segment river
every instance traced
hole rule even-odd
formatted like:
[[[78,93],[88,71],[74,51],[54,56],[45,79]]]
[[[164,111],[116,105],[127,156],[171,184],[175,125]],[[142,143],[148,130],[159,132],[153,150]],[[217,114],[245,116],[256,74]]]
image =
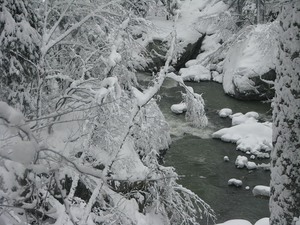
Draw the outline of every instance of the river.
[[[236,169],[234,164],[235,160],[238,155],[245,155],[241,152],[235,151],[237,145],[210,138],[212,133],[220,129],[231,125],[231,120],[228,118],[220,118],[217,113],[217,110],[227,107],[232,109],[234,113],[239,112],[245,113],[249,111],[257,111],[263,119],[270,119],[270,105],[259,102],[240,101],[227,96],[223,92],[222,85],[214,82],[186,83],[188,85],[193,87],[195,92],[202,93],[205,101],[207,114],[209,121],[208,127],[201,129],[193,128],[185,120],[183,115],[175,115],[170,110],[171,105],[181,101],[181,89],[172,80],[166,80],[161,91],[161,99],[159,105],[167,120],[170,125],[173,142],[165,157],[165,164],[176,168],[177,173],[182,176],[178,182],[197,194],[211,206],[215,210],[218,219],[217,223],[223,222],[230,219],[245,219],[255,223],[258,219],[269,216],[268,203],[268,198],[253,197],[252,190],[255,185],[269,185],[270,173],[261,169],[250,171],[246,169]],[[231,178],[236,178],[243,181],[243,187],[239,188],[228,186],[227,181]],[[268,160],[253,160],[257,163],[268,163]],[[224,162],[223,158],[225,155],[229,157],[230,162]],[[246,185],[250,187],[250,191],[245,189]]]

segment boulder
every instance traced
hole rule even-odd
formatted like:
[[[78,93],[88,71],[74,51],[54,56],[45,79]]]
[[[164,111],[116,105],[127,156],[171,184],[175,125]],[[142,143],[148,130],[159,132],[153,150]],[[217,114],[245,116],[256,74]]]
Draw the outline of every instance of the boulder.
[[[151,59],[146,68],[144,68],[144,72],[155,72],[159,70],[162,66],[164,66],[166,58],[166,54],[168,50],[168,42],[163,40],[155,39],[153,41],[148,44],[146,48],[150,58]],[[201,48],[205,35],[203,35],[194,43],[190,43],[185,46],[180,46],[179,48],[179,52],[177,57],[177,61],[173,66],[176,70],[180,70],[180,68],[184,67],[185,63],[190,60],[196,58]]]
[[[270,99],[274,96],[274,92],[272,82],[276,77],[275,69],[278,50],[278,43],[276,39],[278,32],[278,23],[276,22],[266,24],[261,24],[248,27],[237,34],[237,38],[232,44],[228,51],[224,61],[223,74],[223,88],[226,94],[227,94],[238,99],[247,100],[261,100]]]

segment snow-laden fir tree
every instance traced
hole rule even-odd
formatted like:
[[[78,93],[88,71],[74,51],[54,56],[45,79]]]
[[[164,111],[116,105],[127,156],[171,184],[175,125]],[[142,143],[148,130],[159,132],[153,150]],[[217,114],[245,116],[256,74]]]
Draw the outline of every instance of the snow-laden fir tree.
[[[9,0],[1,0],[0,3],[0,71],[0,87],[2,90],[0,96],[2,98],[14,105],[15,105],[28,113],[35,108],[35,104],[32,98],[36,95],[36,89],[37,65],[40,55],[40,37],[38,31],[39,24],[37,16],[33,6],[29,1]]]
[[[283,10],[280,16],[280,50],[277,68],[277,78],[275,84],[276,96],[274,101],[273,118],[273,137],[274,149],[271,156],[271,188],[270,211],[271,211],[270,224],[275,225],[293,225],[300,220],[300,171],[299,167],[300,159],[300,92],[300,35],[300,2],[296,0],[284,2]]]

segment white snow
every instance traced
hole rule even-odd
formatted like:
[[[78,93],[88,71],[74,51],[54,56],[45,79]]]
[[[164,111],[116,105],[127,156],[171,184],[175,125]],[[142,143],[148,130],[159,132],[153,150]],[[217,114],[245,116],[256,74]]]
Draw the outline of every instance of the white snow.
[[[241,187],[243,183],[241,182],[243,181],[234,178],[230,178],[232,179],[228,180],[228,185],[231,186]]]
[[[247,165],[248,161],[248,158],[244,156],[239,156],[241,155],[237,156],[235,163],[236,167],[239,168],[243,168]]]
[[[218,225],[252,225],[249,221],[241,219],[232,219],[234,220],[230,220],[223,223],[217,224]],[[269,225],[269,218],[263,218],[259,220],[253,225]]]
[[[255,112],[250,112],[245,114],[239,113],[234,114],[230,116],[232,119],[232,123],[233,127],[228,128],[224,128],[212,134],[213,138],[219,138],[226,142],[232,142],[237,144],[237,150],[240,150],[249,154],[255,155],[262,158],[268,158],[272,147],[272,124],[268,122],[261,123],[257,122],[258,114]]]
[[[245,114],[245,115],[241,113],[237,113],[230,116],[232,119],[232,126],[237,125],[244,123],[256,123],[258,118],[259,118],[259,114],[256,112],[249,112]]]
[[[263,218],[259,220],[253,225],[269,225],[269,218]]]
[[[223,160],[226,162],[230,161],[229,160],[229,157],[228,156],[224,156]]]
[[[252,225],[249,221],[241,219],[232,219],[234,220],[230,220],[223,223],[217,224],[218,225]]]
[[[201,65],[194,65],[187,68],[184,68],[180,69],[179,73],[184,81],[193,81],[198,82],[202,80],[210,80],[211,78],[211,74],[209,70],[203,66]]]
[[[183,102],[178,104],[173,104],[171,107],[171,111],[176,114],[180,114],[184,113],[187,109],[187,104]]]
[[[223,117],[227,117],[231,115],[232,115],[232,110],[228,108],[224,108],[220,110],[218,114],[220,115],[218,116],[225,118]]]
[[[117,63],[119,63],[120,62],[122,58],[120,54],[117,51],[117,49],[115,45],[113,45],[111,51],[111,55],[110,53],[108,64],[109,62],[110,67],[115,67]]]
[[[250,30],[243,31],[247,33],[244,38],[240,38],[229,50],[224,61],[224,65],[223,69],[224,73],[223,82],[223,86],[225,93],[231,94],[235,94],[235,87],[241,92],[245,92],[250,90],[255,91],[254,83],[249,78],[265,74],[267,72],[275,68],[275,64],[278,52],[276,36],[277,24],[260,24],[249,28]]]
[[[257,187],[256,185],[252,191],[253,195],[256,196],[265,196],[269,197],[270,195],[270,188],[269,186],[257,185]]]
[[[248,161],[246,165],[246,166],[248,170],[252,170],[257,168],[257,166],[255,162],[252,162]]]

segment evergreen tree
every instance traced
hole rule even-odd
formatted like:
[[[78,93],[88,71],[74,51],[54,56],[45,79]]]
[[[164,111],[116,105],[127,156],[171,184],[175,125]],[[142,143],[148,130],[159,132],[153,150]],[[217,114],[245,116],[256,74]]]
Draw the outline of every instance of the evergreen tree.
[[[277,78],[275,84],[276,95],[274,103],[273,116],[273,137],[274,149],[271,156],[271,191],[270,208],[271,212],[270,223],[273,225],[288,225],[295,224],[300,217],[300,171],[299,167],[300,157],[300,143],[299,139],[300,135],[300,77],[299,73],[300,69],[300,19],[300,1],[294,0],[284,4],[280,19],[280,29],[281,29],[279,63],[277,71]]]
[[[36,75],[37,71],[36,66],[40,56],[40,52],[39,48],[40,42],[40,37],[38,31],[38,22],[37,17],[33,9],[33,5],[28,3],[30,1],[10,0],[0,0],[0,28],[1,32],[0,37],[0,70],[1,74],[0,79],[0,86],[2,90],[0,96],[10,102],[11,104],[16,105],[23,110],[34,108],[34,104],[31,98],[34,93]]]

